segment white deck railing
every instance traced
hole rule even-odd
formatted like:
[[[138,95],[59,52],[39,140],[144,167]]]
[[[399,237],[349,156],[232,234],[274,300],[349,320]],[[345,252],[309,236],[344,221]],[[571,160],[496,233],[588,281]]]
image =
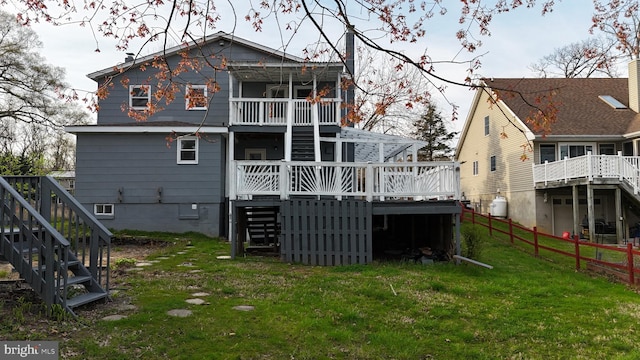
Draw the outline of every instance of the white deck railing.
[[[287,125],[287,118],[290,114],[292,118],[292,126],[309,126],[313,124],[313,112],[317,111],[319,125],[340,125],[340,99],[325,99],[315,104],[305,99],[256,98],[232,98],[230,101],[231,112],[230,125],[249,125],[272,126],[283,126]]]
[[[267,161],[233,161],[231,179],[235,179],[230,190],[231,200],[242,199],[249,199],[253,196],[262,195],[271,195],[286,199],[296,195],[331,196],[338,198],[345,196],[362,197],[369,201],[376,199],[396,199],[400,198],[414,201],[436,199],[459,199],[460,190],[458,164],[454,162],[384,163],[377,164],[369,163],[301,162]]]
[[[571,158],[553,162],[547,162],[533,166],[533,177],[534,183],[544,183],[545,187],[550,182],[554,182],[561,181],[566,183],[570,180],[581,179],[587,179],[591,181],[596,178],[599,179],[617,179],[626,183],[633,188],[634,193],[637,194],[640,188],[640,157],[616,155],[596,155],[588,154],[583,156]]]

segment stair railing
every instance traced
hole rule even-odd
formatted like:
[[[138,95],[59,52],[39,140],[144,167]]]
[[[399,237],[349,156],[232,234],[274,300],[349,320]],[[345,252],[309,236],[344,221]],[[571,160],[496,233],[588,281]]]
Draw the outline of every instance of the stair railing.
[[[47,305],[60,304],[66,309],[68,270],[68,256],[71,244],[31,205],[36,199],[32,197],[33,193],[20,186],[16,189],[8,182],[0,176],[0,255],[12,264],[22,277],[43,299]]]
[[[110,277],[110,249],[112,233],[107,229],[81,204],[54,179],[50,176],[39,177],[35,176],[4,177],[11,184],[14,189],[18,189],[32,204],[47,222],[53,225],[60,234],[70,242],[71,251],[88,270],[98,285],[108,292]]]

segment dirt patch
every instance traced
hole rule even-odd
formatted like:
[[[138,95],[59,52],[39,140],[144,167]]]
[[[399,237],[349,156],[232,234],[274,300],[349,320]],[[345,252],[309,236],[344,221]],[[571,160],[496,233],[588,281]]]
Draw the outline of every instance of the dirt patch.
[[[98,320],[107,315],[120,314],[127,314],[136,310],[129,298],[117,290],[127,285],[127,273],[123,271],[111,271],[110,286],[112,293],[111,302],[90,304],[79,309],[77,313],[83,321],[79,322],[69,318],[63,321],[55,320],[48,316],[48,308],[37,294],[24,281],[20,280],[19,275],[8,262],[0,262],[0,286],[0,319],[14,319],[10,322],[0,321],[0,340],[23,339],[21,338],[58,339],[73,338],[73,334],[83,329],[85,321],[91,323]],[[141,261],[151,254],[171,244],[166,242],[148,239],[119,239],[112,244],[111,251],[111,265],[118,259],[125,258]]]

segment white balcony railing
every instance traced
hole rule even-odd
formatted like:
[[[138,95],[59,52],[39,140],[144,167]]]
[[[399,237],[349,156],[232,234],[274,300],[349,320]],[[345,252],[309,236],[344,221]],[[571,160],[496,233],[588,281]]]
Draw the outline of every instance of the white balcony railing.
[[[230,125],[249,125],[272,126],[283,126],[287,124],[287,117],[291,114],[292,126],[309,126],[313,124],[313,112],[317,111],[318,125],[340,125],[340,99],[324,99],[320,102],[314,104],[306,99],[253,98],[234,98],[230,100],[231,114]]]
[[[454,162],[402,163],[382,163],[378,164],[366,163],[301,162],[267,161],[233,161],[231,179],[235,179],[230,190],[230,199],[246,199],[260,195],[271,195],[286,199],[293,195],[333,196],[339,198],[346,196],[362,197],[369,201],[376,199],[384,200],[385,198],[414,200],[445,199],[458,199],[460,194],[458,165]]]
[[[560,181],[566,183],[570,180],[581,179],[587,179],[591,181],[595,179],[616,179],[626,183],[633,188],[634,193],[637,194],[640,188],[640,157],[616,155],[593,155],[589,153],[583,156],[571,158],[566,158],[562,160],[553,162],[547,162],[533,166],[533,177],[534,183],[544,183],[545,187],[550,182],[556,182]]]

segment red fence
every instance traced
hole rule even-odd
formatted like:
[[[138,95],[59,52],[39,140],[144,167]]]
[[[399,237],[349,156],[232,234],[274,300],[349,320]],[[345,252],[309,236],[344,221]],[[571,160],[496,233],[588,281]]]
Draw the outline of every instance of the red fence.
[[[518,243],[532,246],[535,257],[540,255],[540,251],[544,250],[575,259],[575,268],[579,270],[582,264],[586,264],[587,269],[598,270],[614,275],[621,280],[630,284],[636,284],[635,276],[640,270],[634,266],[636,260],[640,265],[640,260],[633,258],[640,257],[640,250],[634,249],[634,244],[628,242],[622,245],[599,244],[581,239],[578,234],[572,237],[565,238],[537,231],[536,227],[530,229],[515,223],[510,219],[501,219],[477,213],[472,210],[463,208],[461,219],[487,228],[491,236],[506,236],[512,244]]]

